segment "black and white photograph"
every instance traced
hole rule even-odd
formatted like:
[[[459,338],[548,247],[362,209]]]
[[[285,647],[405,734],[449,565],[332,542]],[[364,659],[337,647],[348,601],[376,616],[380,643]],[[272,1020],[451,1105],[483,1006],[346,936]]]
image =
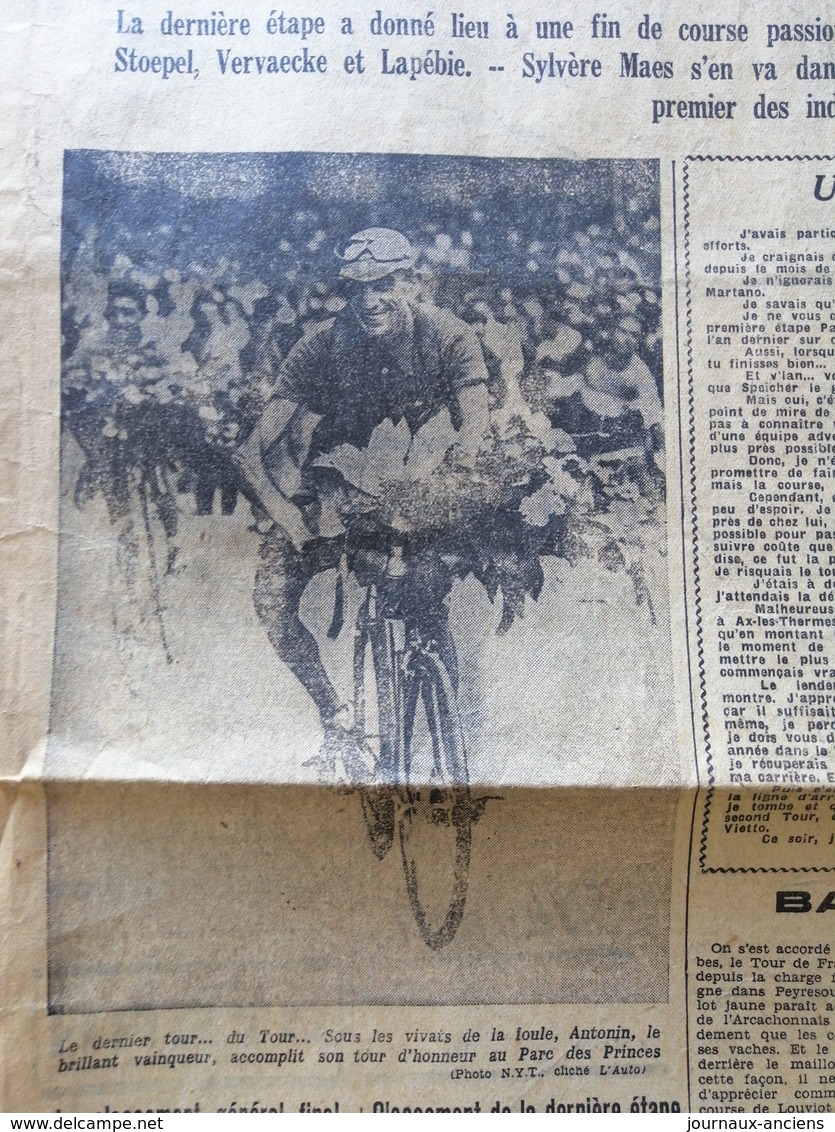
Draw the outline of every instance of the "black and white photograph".
[[[659,173],[657,161],[519,159],[319,153],[249,154],[132,153],[80,150],[65,153],[61,269],[61,492],[57,629],[48,756],[50,1009],[59,1013],[145,1006],[430,1002],[665,1001],[672,850],[677,782],[668,594]],[[151,780],[160,804],[151,823],[131,811],[130,794]],[[236,933],[234,968],[218,969],[216,946]],[[215,897],[189,887],[196,875],[223,880]],[[620,787],[638,782],[662,787],[625,801]],[[526,976],[508,987],[501,974],[510,959]],[[122,976],[109,977],[107,955],[117,948]],[[526,948],[538,963],[516,964]]]

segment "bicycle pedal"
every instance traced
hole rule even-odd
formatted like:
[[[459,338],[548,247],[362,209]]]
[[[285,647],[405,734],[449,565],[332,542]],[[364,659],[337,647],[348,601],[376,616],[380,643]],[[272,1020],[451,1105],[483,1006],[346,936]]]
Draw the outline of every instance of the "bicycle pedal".
[[[333,780],[336,773],[336,762],[334,757],[327,753],[320,753],[302,762],[302,766],[313,770],[321,781]]]

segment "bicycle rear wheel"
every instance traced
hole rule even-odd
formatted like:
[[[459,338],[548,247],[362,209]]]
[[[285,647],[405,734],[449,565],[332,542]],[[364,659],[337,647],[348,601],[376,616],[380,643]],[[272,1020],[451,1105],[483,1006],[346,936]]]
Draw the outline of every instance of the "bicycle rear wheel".
[[[444,663],[435,653],[421,652],[413,658],[406,685],[403,742],[406,805],[401,808],[399,826],[401,852],[408,897],[423,940],[432,950],[439,950],[453,939],[462,919],[467,895],[472,835],[472,814],[465,749],[453,685]]]

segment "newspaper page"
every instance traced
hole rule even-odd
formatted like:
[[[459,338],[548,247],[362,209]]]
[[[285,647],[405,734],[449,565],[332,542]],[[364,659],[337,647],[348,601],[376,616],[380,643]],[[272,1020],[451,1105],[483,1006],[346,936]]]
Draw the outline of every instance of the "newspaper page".
[[[835,156],[835,20],[825,5],[764,3],[472,4],[446,8],[329,0],[287,8],[246,0],[219,9],[201,1],[7,0],[2,9],[3,572],[2,1105],[7,1112],[267,1112],[828,1113],[835,1103],[835,873],[835,437]]]

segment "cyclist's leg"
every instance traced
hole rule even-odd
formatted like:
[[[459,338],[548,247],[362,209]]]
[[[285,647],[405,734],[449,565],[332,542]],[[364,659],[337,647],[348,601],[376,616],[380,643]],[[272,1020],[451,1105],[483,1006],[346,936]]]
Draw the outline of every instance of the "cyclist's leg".
[[[338,566],[342,550],[341,540],[314,540],[300,553],[283,534],[271,532],[262,541],[259,566],[256,576],[253,597],[256,611],[278,656],[286,663],[310,695],[319,710],[323,723],[327,724],[341,708],[341,702],[324,668],[316,640],[299,618],[299,606],[306,586],[317,573]]]

